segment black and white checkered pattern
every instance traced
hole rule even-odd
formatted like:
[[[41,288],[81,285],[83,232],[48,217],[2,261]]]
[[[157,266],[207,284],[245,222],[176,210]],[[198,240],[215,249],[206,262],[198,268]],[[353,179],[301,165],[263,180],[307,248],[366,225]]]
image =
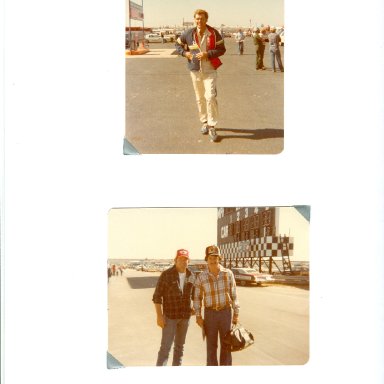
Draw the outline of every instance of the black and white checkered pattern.
[[[294,242],[294,237],[272,236],[268,236],[266,237],[258,238],[247,240],[249,241],[227,243],[219,245],[222,256],[226,259],[245,258],[274,257],[293,256]]]

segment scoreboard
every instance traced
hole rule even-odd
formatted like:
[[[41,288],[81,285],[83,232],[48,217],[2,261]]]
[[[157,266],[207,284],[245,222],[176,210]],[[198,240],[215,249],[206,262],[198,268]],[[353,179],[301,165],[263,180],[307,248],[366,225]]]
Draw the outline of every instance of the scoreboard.
[[[244,208],[218,208],[218,239],[221,244],[236,242],[267,236],[275,235],[276,231],[276,207],[268,208],[246,207]]]
[[[281,258],[283,267],[290,266],[289,256],[293,255],[293,238],[279,235],[277,230],[279,209],[275,207],[247,207],[235,208],[228,207],[224,208],[218,208],[218,216],[217,227],[218,240],[217,242],[223,257],[225,266],[246,266],[253,267],[257,264],[261,271],[261,265],[267,258],[270,271],[272,267],[272,263],[275,263],[274,258]]]

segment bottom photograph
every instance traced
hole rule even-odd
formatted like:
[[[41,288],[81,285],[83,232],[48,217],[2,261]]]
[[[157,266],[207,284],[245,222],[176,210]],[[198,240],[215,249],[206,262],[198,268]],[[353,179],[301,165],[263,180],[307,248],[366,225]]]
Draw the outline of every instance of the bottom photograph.
[[[112,208],[108,213],[108,248],[107,271],[108,307],[108,335],[107,368],[111,369],[135,366],[242,366],[303,365],[309,361],[309,305],[310,271],[309,242],[310,205],[305,205],[289,206],[220,207],[204,208]]]

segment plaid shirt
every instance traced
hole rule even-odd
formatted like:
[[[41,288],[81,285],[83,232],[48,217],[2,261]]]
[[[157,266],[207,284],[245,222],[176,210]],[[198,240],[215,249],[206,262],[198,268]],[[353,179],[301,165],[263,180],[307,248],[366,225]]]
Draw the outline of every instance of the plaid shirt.
[[[195,280],[195,276],[187,267],[186,276],[183,291],[181,290],[178,272],[175,266],[174,266],[162,272],[158,281],[152,300],[155,304],[163,304],[163,312],[165,316],[171,319],[185,319],[191,317],[191,301],[193,298],[193,291]]]
[[[208,271],[201,272],[196,278],[194,297],[193,304],[196,314],[196,316],[201,316],[201,310],[203,299],[205,307],[222,307],[231,305],[235,314],[238,314],[240,306],[237,298],[235,278],[232,271],[223,267],[220,265],[220,270],[218,276],[216,277]]]

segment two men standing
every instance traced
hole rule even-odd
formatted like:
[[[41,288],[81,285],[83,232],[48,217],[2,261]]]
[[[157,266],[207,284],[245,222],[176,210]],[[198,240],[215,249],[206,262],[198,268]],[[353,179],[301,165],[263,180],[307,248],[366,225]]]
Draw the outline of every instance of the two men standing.
[[[175,259],[175,265],[162,273],[157,284],[153,299],[155,305],[157,317],[157,325],[162,328],[162,339],[157,361],[158,366],[167,365],[170,349],[174,343],[173,365],[181,365],[185,341],[191,315],[195,312],[197,324],[205,330],[207,348],[207,365],[232,365],[231,352],[224,347],[223,340],[225,335],[231,328],[231,323],[238,323],[239,305],[236,290],[236,284],[232,271],[222,267],[219,263],[221,258],[218,246],[208,246],[206,250],[205,260],[207,264],[207,270],[202,272],[197,277],[188,269],[189,255],[188,250],[178,250]],[[218,339],[220,339],[220,358],[217,357]]]

